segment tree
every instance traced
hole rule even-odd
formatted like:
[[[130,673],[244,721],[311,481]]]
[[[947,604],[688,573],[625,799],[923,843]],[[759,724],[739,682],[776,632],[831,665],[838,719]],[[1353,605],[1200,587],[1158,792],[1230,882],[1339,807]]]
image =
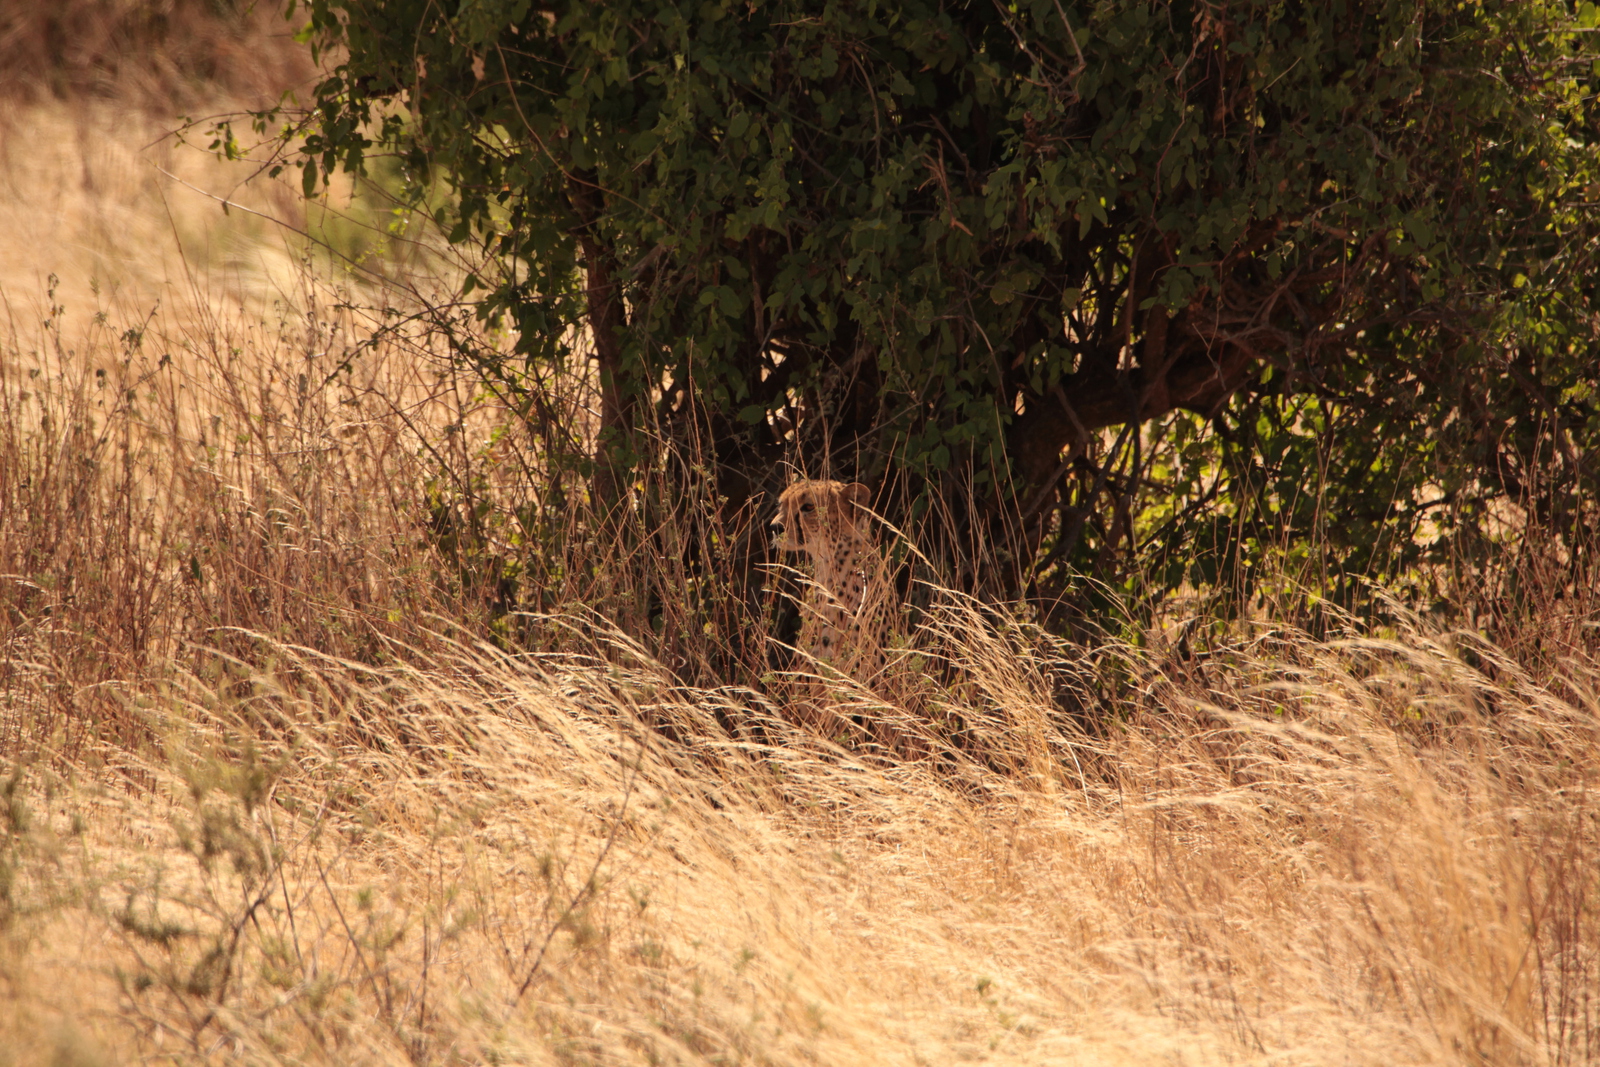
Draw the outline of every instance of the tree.
[[[1322,4],[1124,0],[703,0],[572,0],[310,0],[308,33],[334,61],[303,132],[305,183],[384,151],[446,176],[453,191],[452,241],[480,241],[504,266],[480,306],[514,325],[524,362],[484,370],[512,389],[529,368],[574,359],[572,326],[586,329],[603,396],[594,492],[612,503],[661,450],[703,434],[714,450],[716,489],[735,506],[774,483],[781,458],[886,486],[881,505],[904,517],[937,500],[949,519],[943,551],[971,587],[1048,593],[1067,572],[1157,553],[1170,582],[1215,576],[1238,561],[1263,520],[1282,537],[1331,536],[1353,569],[1418,558],[1424,520],[1449,533],[1475,525],[1493,497],[1519,497],[1557,526],[1577,524],[1594,491],[1597,406],[1594,335],[1594,5],[1524,0],[1335,0]]]

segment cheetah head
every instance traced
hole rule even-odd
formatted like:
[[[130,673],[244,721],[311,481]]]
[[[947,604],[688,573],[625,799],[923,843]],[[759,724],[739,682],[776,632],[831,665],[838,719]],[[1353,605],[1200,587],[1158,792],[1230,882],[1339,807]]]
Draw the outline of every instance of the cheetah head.
[[[791,485],[780,495],[778,517],[770,526],[778,536],[776,547],[784,551],[816,551],[826,544],[837,544],[858,534],[861,509],[867,506],[871,498],[871,489],[862,483],[844,483],[828,480],[800,480]]]

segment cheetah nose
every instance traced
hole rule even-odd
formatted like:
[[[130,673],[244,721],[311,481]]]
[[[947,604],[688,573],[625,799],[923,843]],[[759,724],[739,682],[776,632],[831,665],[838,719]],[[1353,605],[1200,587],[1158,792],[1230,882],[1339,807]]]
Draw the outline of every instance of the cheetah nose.
[[[775,519],[768,523],[769,532],[775,535],[781,535],[784,530],[784,523],[779,519]]]

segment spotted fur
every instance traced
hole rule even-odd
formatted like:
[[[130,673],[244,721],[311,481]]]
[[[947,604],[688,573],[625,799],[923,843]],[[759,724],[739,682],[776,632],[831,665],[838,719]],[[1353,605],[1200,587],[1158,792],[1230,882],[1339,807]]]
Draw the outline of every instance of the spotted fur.
[[[885,645],[894,616],[894,597],[885,562],[873,536],[867,512],[872,493],[864,484],[805,479],[789,486],[779,497],[778,548],[807,555],[811,563],[810,581],[801,610],[803,618],[797,647],[812,659],[869,685],[879,679],[885,668]]]

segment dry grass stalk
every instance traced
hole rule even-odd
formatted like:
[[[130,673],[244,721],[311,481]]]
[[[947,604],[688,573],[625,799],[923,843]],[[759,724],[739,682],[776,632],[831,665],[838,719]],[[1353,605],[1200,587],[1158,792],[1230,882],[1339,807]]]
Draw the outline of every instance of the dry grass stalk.
[[[48,1018],[115,1055],[348,1062],[916,1062],[1403,1062],[1585,1063],[1596,1053],[1596,845],[1589,769],[1597,764],[1595,708],[1568,704],[1534,681],[1495,682],[1432,637],[1329,645],[1302,640],[1287,659],[1257,653],[1201,685],[1128,648],[1094,654],[1145,679],[1122,724],[1094,742],[1061,728],[1037,665],[1005,662],[951,710],[1006,709],[1013,749],[998,759],[869,766],[796,737],[747,694],[684,690],[666,670],[444,642],[423,667],[372,668],[259,637],[251,661],[177,678],[141,711],[166,743],[157,761],[100,749],[108,764],[131,760],[154,792],[130,794],[97,774],[15,769],[9,796],[8,971],[28,1018]],[[770,740],[756,746],[716,724],[754,716]],[[694,735],[693,745],[663,741],[660,722]],[[1594,664],[1570,683],[1594,687]]]

